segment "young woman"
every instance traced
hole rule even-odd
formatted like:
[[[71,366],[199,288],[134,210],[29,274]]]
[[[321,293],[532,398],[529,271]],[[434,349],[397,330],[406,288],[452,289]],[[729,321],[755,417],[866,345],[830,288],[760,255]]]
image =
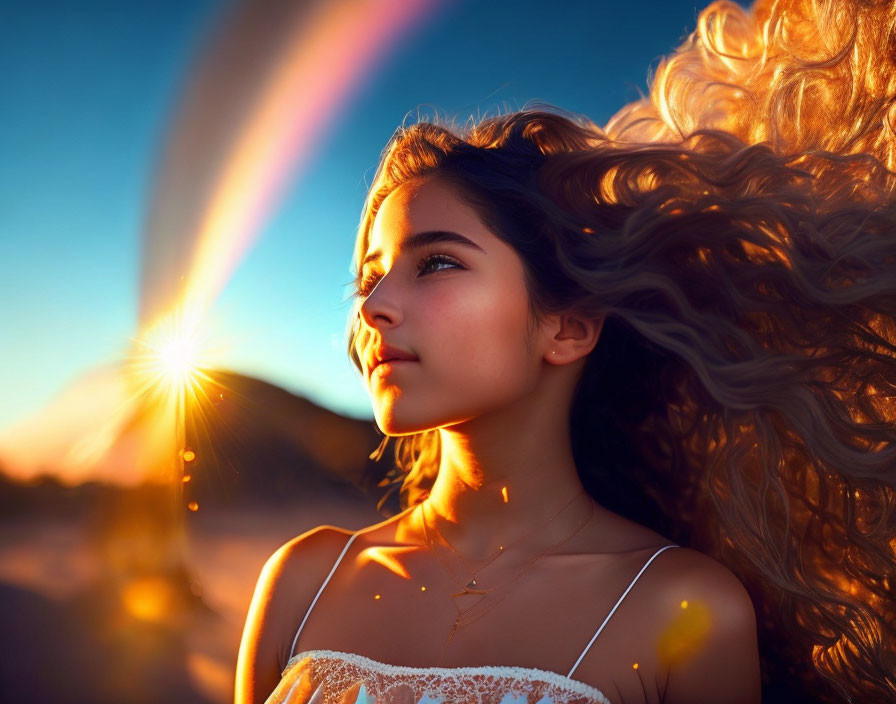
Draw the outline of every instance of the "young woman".
[[[701,13],[698,30],[657,72],[650,99],[623,108],[605,128],[549,107],[495,117],[463,131],[424,122],[398,130],[384,154],[364,208],[356,249],[358,288],[348,350],[370,393],[377,425],[395,444],[402,510],[387,520],[355,532],[323,525],[287,543],[267,561],[249,610],[237,671],[236,704],[328,702],[759,702],[761,660],[767,698],[890,702],[896,695],[894,579],[896,451],[896,48],[893,3],[799,2],[759,2],[750,12],[719,2]]]

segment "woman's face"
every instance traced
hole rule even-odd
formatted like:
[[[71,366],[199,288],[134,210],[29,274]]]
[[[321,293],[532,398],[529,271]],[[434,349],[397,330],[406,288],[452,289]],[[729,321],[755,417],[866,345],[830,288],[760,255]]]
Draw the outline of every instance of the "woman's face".
[[[474,210],[459,199],[451,187],[431,178],[402,185],[384,200],[373,224],[361,274],[360,328],[354,340],[377,423],[386,435],[401,435],[459,423],[508,405],[533,389],[541,362],[539,347],[529,330],[528,301],[522,262],[514,250],[486,228]],[[415,359],[371,366],[377,350],[385,346],[398,349]]]

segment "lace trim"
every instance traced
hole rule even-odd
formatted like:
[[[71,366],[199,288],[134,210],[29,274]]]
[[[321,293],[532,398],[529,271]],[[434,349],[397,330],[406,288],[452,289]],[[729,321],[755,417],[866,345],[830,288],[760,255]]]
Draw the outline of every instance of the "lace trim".
[[[600,690],[586,683],[546,670],[516,666],[415,667],[388,664],[353,653],[323,649],[301,651],[289,659],[283,671],[282,677],[297,663],[309,657],[316,661],[333,660],[389,678],[410,677],[416,689],[433,691],[432,684],[436,685],[435,693],[439,693],[438,684],[447,680],[455,683],[466,678],[461,690],[469,697],[474,688],[480,696],[499,688],[519,691],[518,681],[522,680],[529,683],[541,683],[556,691],[545,691],[540,694],[551,696],[551,701],[566,701],[565,696],[557,698],[557,694],[578,695],[598,704],[612,704]],[[377,689],[375,683],[371,681],[369,689]],[[382,692],[371,692],[376,696],[381,696]],[[487,682],[482,682],[482,677],[487,678]]]

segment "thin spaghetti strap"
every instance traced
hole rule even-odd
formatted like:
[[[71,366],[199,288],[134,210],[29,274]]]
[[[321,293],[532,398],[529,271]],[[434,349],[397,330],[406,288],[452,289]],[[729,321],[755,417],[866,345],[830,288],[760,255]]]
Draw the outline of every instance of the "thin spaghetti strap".
[[[299,626],[292,643],[288,659],[291,659],[299,636],[306,621],[317,601],[348,549],[354,539],[359,534],[355,531],[348,540],[339,556],[318,591]]]
[[[603,629],[607,624],[622,602],[646,569],[659,554],[670,548],[680,547],[674,544],[670,544],[658,549],[646,562],[635,576],[613,607],[582,652],[570,671],[566,677],[571,677],[574,672]]]

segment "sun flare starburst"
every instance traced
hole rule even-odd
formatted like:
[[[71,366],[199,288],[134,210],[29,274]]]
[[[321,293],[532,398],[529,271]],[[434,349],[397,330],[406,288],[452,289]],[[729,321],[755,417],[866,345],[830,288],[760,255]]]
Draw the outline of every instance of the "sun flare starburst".
[[[164,396],[172,395],[179,396],[185,393],[194,393],[204,374],[202,370],[202,341],[197,325],[190,324],[182,315],[175,313],[160,320],[137,340],[138,347],[132,357],[133,369],[141,387],[152,393]]]
[[[159,357],[163,372],[173,383],[179,383],[188,380],[192,377],[197,366],[198,354],[198,348],[193,337],[184,336],[179,338],[168,340],[159,351]]]

